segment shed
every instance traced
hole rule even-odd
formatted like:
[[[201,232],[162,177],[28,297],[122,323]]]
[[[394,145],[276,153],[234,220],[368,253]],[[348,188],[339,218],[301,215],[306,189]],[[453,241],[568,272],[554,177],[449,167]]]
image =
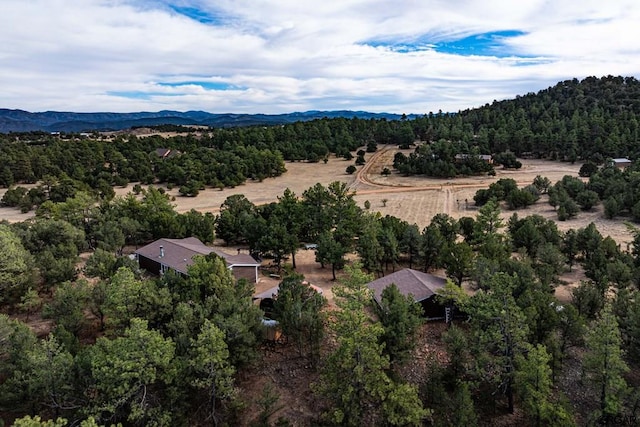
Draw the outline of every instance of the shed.
[[[625,157],[626,158],[614,158],[613,157],[612,162],[614,166],[620,169],[624,169],[632,164],[631,160]]]

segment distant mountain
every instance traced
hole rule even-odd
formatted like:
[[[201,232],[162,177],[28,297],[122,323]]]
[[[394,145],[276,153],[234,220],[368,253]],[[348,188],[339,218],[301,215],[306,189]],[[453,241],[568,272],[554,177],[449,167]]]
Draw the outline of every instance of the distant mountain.
[[[283,124],[317,119],[343,117],[348,118],[379,119],[398,120],[402,116],[395,114],[342,110],[338,111],[312,111],[273,115],[261,114],[214,114],[201,111],[190,111],[184,112],[163,110],[158,112],[112,113],[107,112],[89,113],[60,112],[52,111],[34,113],[22,110],[0,109],[0,133],[37,131],[56,132],[77,132],[122,130],[134,127],[153,126],[165,124],[184,125],[205,125],[213,127],[224,127]]]

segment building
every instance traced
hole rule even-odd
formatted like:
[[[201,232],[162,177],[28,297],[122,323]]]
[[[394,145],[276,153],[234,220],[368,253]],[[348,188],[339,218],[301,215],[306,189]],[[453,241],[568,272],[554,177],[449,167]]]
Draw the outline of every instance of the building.
[[[488,154],[467,154],[463,153],[461,154],[457,154],[455,155],[455,159],[456,163],[461,163],[474,158],[478,159],[488,164],[493,164],[493,156]]]
[[[170,158],[176,156],[180,154],[180,151],[171,149],[169,148],[158,148],[153,152],[160,158],[165,159]]]
[[[183,239],[160,239],[136,250],[135,254],[140,267],[154,274],[160,275],[170,269],[182,274],[187,275],[188,266],[192,264],[194,255],[206,255],[214,253],[224,259],[227,266],[232,272],[236,279],[244,278],[254,283],[258,281],[258,268],[261,264],[248,254],[231,255],[212,247],[207,246],[194,236]]]
[[[624,169],[632,164],[631,160],[627,158],[613,158],[612,161],[613,165],[619,169]]]
[[[415,301],[421,304],[423,308],[425,317],[430,318],[445,318],[445,308],[436,302],[435,298],[437,290],[444,287],[446,283],[446,279],[426,273],[411,269],[403,269],[373,281],[366,285],[373,290],[376,303],[380,304],[382,291],[391,284],[395,284],[401,293],[406,296],[411,295]]]

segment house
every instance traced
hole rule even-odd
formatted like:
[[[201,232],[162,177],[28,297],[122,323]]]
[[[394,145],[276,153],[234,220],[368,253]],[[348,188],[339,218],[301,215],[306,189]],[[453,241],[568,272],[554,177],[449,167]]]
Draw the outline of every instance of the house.
[[[493,159],[492,155],[486,154],[477,154],[479,155],[468,154],[462,153],[464,154],[457,154],[455,155],[455,159],[456,163],[461,163],[467,160],[471,159],[476,158],[488,164],[493,164]]]
[[[158,148],[153,152],[160,158],[165,159],[170,158],[176,156],[180,154],[180,151],[176,150],[173,150],[169,148]]]
[[[406,296],[411,295],[415,301],[421,304],[423,308],[425,317],[430,318],[445,318],[445,308],[436,302],[435,298],[437,290],[444,287],[446,283],[446,279],[428,273],[424,273],[416,270],[406,268],[375,280],[366,285],[373,290],[376,303],[380,304],[382,292],[385,288],[393,283],[397,286],[401,294]]]
[[[232,272],[236,279],[244,278],[254,283],[258,281],[258,268],[261,264],[248,254],[240,254],[234,255],[228,254],[218,249],[207,246],[195,237],[180,239],[160,239],[136,250],[135,253],[140,267],[154,274],[160,275],[171,269],[186,276],[188,267],[192,264],[194,255],[206,255],[214,253],[224,259],[227,266]]]
[[[612,161],[613,165],[619,169],[625,170],[624,169],[632,164],[631,160],[627,158],[613,158]]]

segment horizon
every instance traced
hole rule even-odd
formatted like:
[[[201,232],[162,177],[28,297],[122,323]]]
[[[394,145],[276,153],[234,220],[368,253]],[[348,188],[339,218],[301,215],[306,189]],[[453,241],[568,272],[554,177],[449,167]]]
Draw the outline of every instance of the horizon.
[[[349,0],[329,0],[312,6],[293,2],[267,0],[258,4],[245,0],[121,0],[117,1],[5,0],[0,5],[0,34],[5,42],[0,49],[0,82],[4,90],[0,103],[7,108],[32,112],[119,113],[174,111],[200,111],[216,114],[288,114],[311,111],[360,111],[375,113],[423,115],[433,111],[454,112],[540,91],[567,79],[615,75],[640,77],[640,49],[632,35],[640,17],[640,3],[628,0],[605,4],[592,0],[583,2],[531,0],[517,3],[498,1],[487,4],[471,0],[408,2]]]

